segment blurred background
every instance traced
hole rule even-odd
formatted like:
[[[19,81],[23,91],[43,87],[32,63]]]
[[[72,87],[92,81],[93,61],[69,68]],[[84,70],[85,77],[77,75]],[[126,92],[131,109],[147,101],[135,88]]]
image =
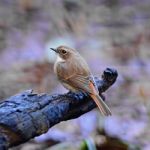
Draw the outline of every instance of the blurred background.
[[[118,69],[119,75],[117,82],[105,94],[107,103],[110,107],[113,113],[112,117],[103,118],[96,109],[84,115],[77,119],[63,122],[50,129],[47,133],[28,142],[12,149],[13,150],[89,150],[94,150],[98,149],[107,150],[125,150],[129,149],[136,150],[150,150],[150,91],[150,49],[150,0],[106,0],[43,0],[0,0],[0,91],[0,99],[2,100],[8,97],[24,90],[31,89],[39,93],[43,92],[48,93],[64,93],[66,91],[57,80],[53,72],[53,65],[56,57],[54,53],[49,50],[50,46],[54,48],[60,45],[66,45],[77,49],[87,61],[94,75],[101,77],[103,70],[107,67],[112,67]]]

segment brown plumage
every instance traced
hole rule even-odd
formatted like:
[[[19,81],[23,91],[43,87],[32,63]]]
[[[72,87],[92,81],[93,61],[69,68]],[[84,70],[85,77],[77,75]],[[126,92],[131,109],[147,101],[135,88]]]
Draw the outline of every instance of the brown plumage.
[[[56,74],[59,80],[62,84],[63,86],[69,90],[74,92],[78,92],[80,91],[88,93],[92,98],[95,102],[99,109],[102,114],[107,116],[112,114],[110,110],[99,95],[98,90],[97,88],[93,77],[88,66],[88,65],[82,56],[75,50],[66,46],[60,46],[55,49],[51,48],[54,51],[58,54],[57,57],[57,59],[54,66],[54,71]]]

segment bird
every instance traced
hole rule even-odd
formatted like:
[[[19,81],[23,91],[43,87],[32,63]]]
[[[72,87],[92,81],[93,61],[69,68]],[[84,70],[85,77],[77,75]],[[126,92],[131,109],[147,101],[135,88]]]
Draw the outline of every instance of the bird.
[[[56,75],[58,79],[65,88],[72,92],[79,93],[77,92],[82,92],[88,94],[94,101],[99,109],[100,113],[104,116],[108,116],[112,115],[112,114],[109,108],[103,100],[99,95],[99,92],[97,87],[93,76],[86,61],[85,60],[78,51],[74,49],[67,46],[62,45],[55,48],[49,48],[52,50],[57,54],[57,58],[54,64],[54,72]]]

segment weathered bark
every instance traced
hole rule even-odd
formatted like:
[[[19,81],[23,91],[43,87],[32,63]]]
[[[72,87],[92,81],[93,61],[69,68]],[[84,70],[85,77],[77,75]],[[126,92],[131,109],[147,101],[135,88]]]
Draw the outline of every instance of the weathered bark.
[[[73,93],[69,92],[65,94],[59,95],[36,94],[32,93],[32,90],[30,90],[11,97],[0,103],[0,150],[6,149],[15,145],[18,145],[46,132],[49,128],[62,121],[76,118],[89,111],[96,107],[95,103],[91,99],[90,97],[82,93]],[[102,76],[102,81],[95,77],[96,83],[99,89],[100,94],[108,89],[116,80],[118,75],[116,70],[107,68],[104,72]]]

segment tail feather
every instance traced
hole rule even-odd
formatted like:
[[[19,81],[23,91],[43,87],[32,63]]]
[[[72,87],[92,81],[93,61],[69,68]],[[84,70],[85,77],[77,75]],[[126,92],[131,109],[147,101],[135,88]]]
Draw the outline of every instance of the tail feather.
[[[90,95],[98,107],[101,113],[106,116],[112,115],[112,114],[109,108],[102,99],[99,95],[95,95],[91,94]]]

